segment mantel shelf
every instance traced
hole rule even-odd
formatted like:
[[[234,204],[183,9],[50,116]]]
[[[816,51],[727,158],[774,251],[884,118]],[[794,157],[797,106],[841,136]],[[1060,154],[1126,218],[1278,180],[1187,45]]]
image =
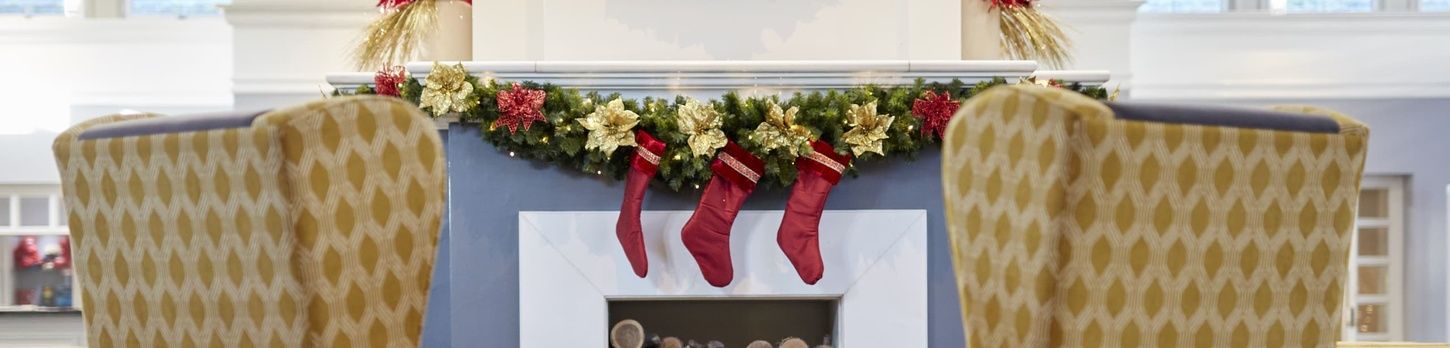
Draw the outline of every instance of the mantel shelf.
[[[971,83],[995,78],[1018,79],[1036,75],[1089,84],[1102,84],[1109,79],[1107,71],[1037,71],[1038,65],[1032,61],[926,61],[882,60],[878,61],[492,61],[446,62],[441,64],[462,64],[470,73],[483,78],[516,81],[526,80],[576,88],[586,91],[617,92],[630,96],[666,96],[680,94],[709,98],[728,91],[763,94],[848,88],[865,84],[888,85],[912,84],[919,78],[931,82],[945,82],[956,79]],[[372,73],[330,73],[326,79],[332,86],[346,89],[372,83]],[[433,62],[415,62],[405,65],[414,77],[425,78],[433,66]]]

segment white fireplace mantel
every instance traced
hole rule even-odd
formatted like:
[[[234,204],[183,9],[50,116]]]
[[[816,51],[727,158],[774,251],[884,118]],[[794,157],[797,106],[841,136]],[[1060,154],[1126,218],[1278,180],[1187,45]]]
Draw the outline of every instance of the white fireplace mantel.
[[[735,91],[746,95],[775,94],[849,88],[865,84],[886,85],[913,84],[918,78],[930,82],[948,82],[954,79],[969,83],[1001,78],[1011,81],[1037,75],[1090,84],[1101,84],[1109,79],[1108,71],[1039,71],[1034,61],[888,60],[854,61],[826,61],[797,60],[793,61],[486,61],[460,62],[470,73],[483,78],[513,81],[531,81],[606,93],[618,92],[627,97],[686,95],[699,98],[716,98],[727,91]],[[372,73],[339,73],[327,75],[327,81],[336,88],[349,89],[372,82]],[[407,63],[407,68],[414,77],[425,78],[433,66],[432,62]]]

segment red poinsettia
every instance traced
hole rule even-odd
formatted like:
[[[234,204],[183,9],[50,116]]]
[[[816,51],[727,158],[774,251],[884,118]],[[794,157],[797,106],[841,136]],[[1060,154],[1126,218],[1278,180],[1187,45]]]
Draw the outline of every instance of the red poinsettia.
[[[541,111],[546,95],[545,91],[526,88],[517,82],[512,84],[512,90],[502,90],[497,93],[497,103],[500,114],[499,118],[494,122],[493,127],[507,126],[512,135],[521,124],[527,132],[533,122],[546,121]]]
[[[924,96],[915,100],[912,107],[912,113],[922,121],[921,131],[923,135],[934,134],[938,137],[942,136],[948,123],[960,106],[960,102],[952,99],[948,93],[943,92],[927,91]]]
[[[374,78],[374,88],[377,95],[394,96],[400,96],[400,87],[406,80],[406,72],[402,66],[394,66],[382,69],[377,72]]]

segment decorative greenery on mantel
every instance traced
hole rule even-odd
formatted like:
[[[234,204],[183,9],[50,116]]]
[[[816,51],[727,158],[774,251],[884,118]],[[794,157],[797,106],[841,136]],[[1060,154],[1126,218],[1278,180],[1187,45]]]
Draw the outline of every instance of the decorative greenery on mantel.
[[[394,95],[415,104],[434,116],[457,114],[460,122],[481,127],[482,138],[512,156],[554,163],[568,168],[619,179],[628,171],[634,148],[633,130],[644,130],[668,145],[660,160],[658,177],[675,191],[705,184],[711,177],[710,165],[723,141],[710,134],[722,135],[742,146],[767,163],[760,183],[767,186],[784,186],[796,181],[795,159],[812,149],[804,140],[822,139],[840,152],[856,156],[846,173],[857,176],[854,163],[893,157],[912,159],[925,147],[934,145],[959,102],[989,87],[1010,83],[1000,78],[974,84],[954,80],[949,83],[927,83],[919,79],[913,85],[893,86],[864,85],[848,89],[777,96],[744,96],[731,92],[705,102],[686,97],[627,99],[616,93],[607,95],[528,81],[483,81],[464,72],[461,66],[439,66],[428,76],[427,87],[417,79],[404,77],[400,69],[378,74],[378,88],[362,86],[351,92],[340,91],[335,94],[369,94]],[[591,144],[591,131],[580,121],[601,116],[615,100],[638,122],[616,130],[629,134],[619,139],[604,139],[597,132]],[[1024,81],[1020,83],[1041,83],[1073,90],[1097,99],[1110,99],[1109,92],[1101,87],[1054,81]],[[860,121],[873,119],[886,122],[873,137]],[[700,128],[702,119],[707,129],[686,129],[681,126]]]

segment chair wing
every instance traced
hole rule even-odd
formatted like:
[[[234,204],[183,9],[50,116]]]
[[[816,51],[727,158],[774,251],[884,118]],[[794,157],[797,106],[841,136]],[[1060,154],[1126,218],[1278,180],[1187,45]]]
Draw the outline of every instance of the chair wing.
[[[442,210],[445,168],[436,129],[418,110],[398,100],[372,97],[335,98],[260,114],[212,115],[192,117],[112,116],[84,122],[61,134],[53,145],[63,182],[89,341],[92,346],[196,346],[200,345],[315,346],[418,346]]]
[[[1326,346],[1339,337],[1343,285],[1368,132],[1362,124],[1327,110],[1300,107],[1279,109],[1313,116],[1258,111],[1102,103],[1070,92],[1038,86],[1005,86],[988,90],[967,102],[948,127],[944,145],[943,180],[950,239],[968,340],[973,347],[1070,346]]]

